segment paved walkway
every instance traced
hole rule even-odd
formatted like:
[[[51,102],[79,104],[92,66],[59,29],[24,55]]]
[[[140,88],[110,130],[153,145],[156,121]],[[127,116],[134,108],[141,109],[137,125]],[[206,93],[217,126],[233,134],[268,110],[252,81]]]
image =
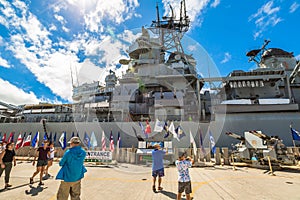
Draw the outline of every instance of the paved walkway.
[[[292,200],[300,199],[299,187],[300,183],[300,176],[299,171],[290,172],[276,171],[274,176],[269,175],[263,170],[248,168],[238,168],[234,172],[231,167],[226,166],[222,167],[192,168],[190,171],[192,179],[193,196],[195,200],[199,199],[203,200],[240,199],[254,200],[259,199],[269,199],[276,200],[287,199]],[[162,186],[164,187],[163,192],[153,193],[151,189],[152,182],[151,173],[151,168],[146,166],[138,166],[127,164],[122,164],[115,166],[107,167],[91,165],[87,167],[88,171],[82,182],[82,200],[97,200],[102,199],[119,200],[139,200],[143,199],[150,200],[154,200],[175,199],[177,190],[177,173],[174,167],[166,168]],[[56,193],[60,182],[52,178],[44,181],[45,185],[40,187],[38,185],[38,177],[34,178],[36,182],[31,186],[29,184],[29,178],[35,170],[31,163],[24,161],[22,163],[18,162],[17,166],[13,168],[10,183],[14,185],[11,189],[7,190],[0,189],[0,200],[36,199],[51,200],[56,199]],[[50,170],[50,174],[56,175],[60,167],[56,162]],[[4,173],[1,178],[0,188],[4,187]]]

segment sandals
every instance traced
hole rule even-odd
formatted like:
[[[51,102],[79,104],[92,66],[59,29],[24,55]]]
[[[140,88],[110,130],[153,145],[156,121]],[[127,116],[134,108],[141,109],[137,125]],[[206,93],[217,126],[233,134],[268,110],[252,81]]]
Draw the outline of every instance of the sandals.
[[[30,178],[30,184],[33,184],[34,183],[33,178]]]
[[[38,186],[39,185],[40,186],[45,184],[43,182],[39,182]]]
[[[158,191],[159,189],[160,191],[164,189],[162,187],[158,187]]]

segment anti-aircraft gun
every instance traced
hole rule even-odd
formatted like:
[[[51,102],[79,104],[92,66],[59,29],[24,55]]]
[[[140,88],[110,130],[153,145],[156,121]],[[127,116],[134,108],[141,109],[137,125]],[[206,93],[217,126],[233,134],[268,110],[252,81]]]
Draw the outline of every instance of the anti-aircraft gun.
[[[287,149],[283,143],[283,141],[277,136],[271,136],[271,137],[264,134],[260,131],[258,131],[252,130],[254,131],[249,131],[249,134],[252,134],[247,136],[247,142],[246,146],[254,148],[256,153],[259,157],[262,162],[267,161],[266,158],[268,155],[273,163],[282,164],[294,164],[295,160],[294,156],[289,154],[288,155]],[[248,132],[245,132],[245,138],[247,133]],[[259,144],[260,142],[260,145],[256,145]]]
[[[226,132],[225,134],[229,136],[238,140],[240,140],[240,142],[232,146],[233,147],[233,151],[232,152],[236,161],[242,161],[244,162],[251,159],[250,158],[249,150],[245,145],[245,139],[244,137],[234,133],[230,132]]]
[[[272,163],[277,164],[294,164],[295,160],[294,156],[288,154],[285,146],[282,141],[277,136],[273,137],[268,136],[259,131],[252,130],[254,131],[248,131],[244,132],[244,137],[227,131],[226,135],[230,136],[237,139],[241,141],[241,142],[235,145],[236,149],[234,152],[233,150],[235,161],[252,162],[252,160],[257,160],[263,165],[267,163],[268,155]]]

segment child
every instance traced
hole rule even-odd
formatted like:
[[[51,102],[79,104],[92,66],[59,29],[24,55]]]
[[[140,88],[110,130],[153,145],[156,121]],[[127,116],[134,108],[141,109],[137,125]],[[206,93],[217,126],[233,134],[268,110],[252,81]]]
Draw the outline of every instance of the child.
[[[184,191],[185,191],[187,200],[191,200],[190,193],[192,193],[191,182],[191,181],[188,168],[191,167],[194,162],[194,160],[189,157],[186,158],[185,155],[186,157],[185,153],[180,153],[179,155],[179,159],[175,162],[178,172],[178,189],[177,200],[181,200],[181,196]]]
[[[54,147],[54,146],[53,142],[51,142],[49,143],[50,151],[50,156],[48,158],[48,163],[45,169],[45,175],[48,177],[50,177],[50,174],[48,172],[49,168],[51,167],[53,163],[54,155],[56,151]]]

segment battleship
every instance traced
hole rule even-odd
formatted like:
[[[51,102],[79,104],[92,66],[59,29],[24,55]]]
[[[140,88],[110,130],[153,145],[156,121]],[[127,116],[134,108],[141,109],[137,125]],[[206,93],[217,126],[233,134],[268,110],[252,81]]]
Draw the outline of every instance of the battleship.
[[[235,70],[225,77],[202,77],[198,74],[202,62],[186,52],[182,43],[185,33],[189,30],[190,20],[187,15],[185,1],[181,2],[179,20],[175,16],[172,8],[170,5],[171,15],[160,18],[158,6],[156,19],[152,23],[150,27],[143,27],[137,37],[127,49],[128,59],[120,59],[119,64],[129,67],[123,77],[117,77],[114,71],[110,70],[105,79],[105,84],[97,81],[80,85],[73,88],[73,104],[44,104],[16,106],[4,102],[0,103],[4,107],[0,113],[0,132],[14,132],[19,133],[40,131],[41,132],[55,132],[59,133],[65,131],[69,134],[76,131],[81,138],[85,132],[90,133],[94,131],[99,142],[103,131],[108,139],[110,133],[116,136],[119,131],[122,138],[122,147],[138,147],[138,141],[144,140],[151,141],[172,141],[173,147],[190,147],[190,132],[199,148],[201,135],[207,148],[211,136],[215,137],[216,145],[221,147],[228,146],[235,142],[233,138],[226,137],[226,132],[232,132],[242,135],[245,131],[259,130],[270,136],[277,136],[284,141],[285,145],[292,145],[292,137],[290,131],[290,124],[293,123],[296,129],[300,128],[297,124],[300,120],[299,104],[300,100],[300,80],[299,73],[300,65],[292,53],[278,48],[267,48],[270,41],[266,41],[261,48],[253,50],[247,53],[249,61],[257,63],[257,69],[250,71]],[[180,127],[186,136],[179,139],[168,133],[166,129],[160,132],[155,132],[154,128],[157,121],[163,122],[168,126],[173,123],[175,127]],[[145,131],[140,128],[149,124],[152,130],[149,135],[144,135]],[[218,83],[219,87],[215,87],[208,90],[205,86],[211,83]]]

